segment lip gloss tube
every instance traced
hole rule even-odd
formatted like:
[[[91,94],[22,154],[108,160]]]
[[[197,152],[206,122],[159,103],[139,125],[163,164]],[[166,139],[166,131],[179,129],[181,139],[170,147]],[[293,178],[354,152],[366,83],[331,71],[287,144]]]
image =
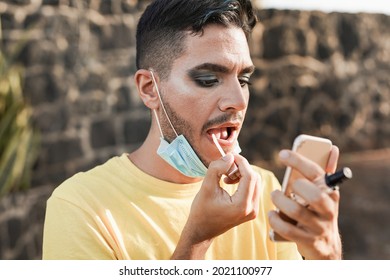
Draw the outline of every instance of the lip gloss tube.
[[[325,174],[325,182],[327,186],[331,188],[335,188],[338,184],[341,184],[344,180],[353,178],[352,177],[352,172],[350,168],[346,167],[345,167],[341,169],[332,174]]]

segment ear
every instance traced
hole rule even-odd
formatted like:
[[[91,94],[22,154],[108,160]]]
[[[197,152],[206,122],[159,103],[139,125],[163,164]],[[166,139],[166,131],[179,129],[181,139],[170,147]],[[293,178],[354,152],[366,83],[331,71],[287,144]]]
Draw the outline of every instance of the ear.
[[[159,106],[159,98],[156,91],[150,71],[145,69],[141,69],[136,72],[134,77],[135,83],[137,87],[139,95],[145,105],[146,106],[151,109],[157,109]],[[158,79],[158,78],[155,73],[155,78]]]

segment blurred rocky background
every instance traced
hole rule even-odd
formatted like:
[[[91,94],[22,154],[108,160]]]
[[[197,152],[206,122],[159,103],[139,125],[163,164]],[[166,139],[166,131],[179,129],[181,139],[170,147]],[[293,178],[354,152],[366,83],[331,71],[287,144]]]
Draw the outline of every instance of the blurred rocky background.
[[[296,11],[267,9],[259,11],[260,24],[255,28],[251,44],[253,59],[257,69],[252,80],[250,105],[240,139],[243,154],[252,162],[274,171],[280,179],[285,169],[276,162],[276,155],[281,148],[289,148],[295,136],[302,133],[328,137],[341,149],[340,165],[350,166],[355,177],[341,186],[340,226],[344,245],[345,259],[390,259],[390,126],[390,16],[381,14],[326,13],[315,11]],[[149,1],[123,0],[114,1],[96,0],[2,0],[0,4],[0,13],[3,53],[10,53],[16,48],[21,48],[14,62],[23,66],[23,95],[32,108],[32,124],[40,133],[40,148],[33,169],[30,190],[11,191],[0,199],[0,259],[41,259],[42,229],[47,199],[57,185],[77,172],[86,170],[105,161],[112,156],[131,151],[140,145],[148,132],[150,117],[137,95],[133,81],[135,49],[135,31],[137,20]]]

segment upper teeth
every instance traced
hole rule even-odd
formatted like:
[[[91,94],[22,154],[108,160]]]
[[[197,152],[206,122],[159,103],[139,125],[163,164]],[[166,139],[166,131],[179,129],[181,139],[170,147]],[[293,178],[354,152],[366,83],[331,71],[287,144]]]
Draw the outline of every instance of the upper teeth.
[[[226,128],[221,130],[221,134],[220,138],[225,139],[229,138],[228,137],[228,132]]]
[[[223,128],[218,128],[212,129],[207,133],[213,134],[215,135],[217,139],[221,139],[226,140],[229,136],[229,128],[227,127],[221,127]]]

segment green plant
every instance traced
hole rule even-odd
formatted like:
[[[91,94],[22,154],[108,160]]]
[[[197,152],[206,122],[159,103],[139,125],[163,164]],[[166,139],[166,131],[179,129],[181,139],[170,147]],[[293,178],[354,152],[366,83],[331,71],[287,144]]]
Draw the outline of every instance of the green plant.
[[[30,187],[32,168],[37,156],[39,137],[37,132],[33,127],[31,122],[32,112],[31,108],[24,99],[23,92],[22,74],[23,68],[12,63],[11,56],[7,57],[0,47],[0,197],[14,190],[23,189]]]

